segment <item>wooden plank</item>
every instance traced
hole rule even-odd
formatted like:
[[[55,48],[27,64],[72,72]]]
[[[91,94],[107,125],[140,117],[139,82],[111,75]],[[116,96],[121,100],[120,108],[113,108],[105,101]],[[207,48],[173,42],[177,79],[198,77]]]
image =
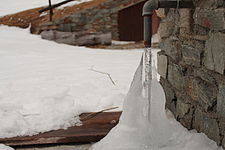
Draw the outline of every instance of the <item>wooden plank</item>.
[[[100,140],[107,135],[110,130],[119,122],[119,117],[120,119],[121,112],[103,112],[105,113],[97,114],[96,116],[89,119],[84,120],[82,126],[74,126],[69,128],[65,130],[62,129],[48,132],[40,134],[34,136],[16,137],[12,138],[0,139],[0,143],[2,143],[9,146],[24,146],[35,145],[54,144],[58,144],[79,143],[85,143],[96,142]],[[79,116],[82,118],[90,114],[91,113],[85,113]]]

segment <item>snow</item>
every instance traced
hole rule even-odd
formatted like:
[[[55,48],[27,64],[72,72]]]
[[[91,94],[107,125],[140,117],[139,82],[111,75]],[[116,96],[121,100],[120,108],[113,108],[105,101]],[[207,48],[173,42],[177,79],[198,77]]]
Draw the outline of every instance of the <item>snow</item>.
[[[29,9],[36,8],[44,6],[48,6],[48,0],[18,0],[20,1],[14,0],[1,0],[0,3],[0,16],[3,16],[16,13],[19,12]],[[91,1],[89,0],[75,0],[71,2],[61,6],[60,8],[61,8],[65,7],[79,4],[84,2]],[[64,1],[62,0],[51,0],[52,2],[52,4],[58,3]]]
[[[13,148],[6,146],[2,144],[0,144],[0,150],[15,150]]]
[[[119,124],[114,128],[110,132],[107,136],[98,143],[91,147],[90,150],[222,150],[222,148],[217,146],[215,142],[207,138],[206,135],[197,133],[195,130],[189,131],[182,126],[174,119],[170,113],[165,111],[165,94],[162,88],[157,79],[156,67],[153,67],[153,79],[149,81],[151,94],[150,103],[148,98],[146,97],[145,92],[146,88],[145,87],[146,82],[144,82],[145,72],[143,64],[146,64],[144,58],[142,58],[138,68],[136,71],[134,78],[129,91],[125,99],[122,116],[121,116]]]
[[[40,36],[31,35],[28,30],[19,29],[5,26],[0,26],[0,80],[0,138],[38,134],[36,133],[62,128],[66,128],[79,122],[78,114],[85,112],[98,111],[104,109],[118,106],[120,111],[122,108],[123,100],[129,88],[129,84],[135,71],[135,66],[137,66],[139,57],[141,56],[141,50],[134,50],[130,51],[126,50],[117,51],[109,50],[95,50],[82,47],[78,47],[70,46],[40,39]],[[116,85],[112,84],[110,78],[106,75],[90,70],[91,68],[103,72],[109,73]]]

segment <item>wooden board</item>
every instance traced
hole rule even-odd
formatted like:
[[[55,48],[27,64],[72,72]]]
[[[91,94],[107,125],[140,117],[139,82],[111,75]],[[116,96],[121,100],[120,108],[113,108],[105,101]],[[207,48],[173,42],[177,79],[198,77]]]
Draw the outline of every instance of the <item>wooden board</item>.
[[[96,142],[100,140],[105,136],[106,136],[111,129],[119,122],[119,117],[120,119],[121,112],[103,112],[105,113],[96,114],[96,116],[88,119],[85,116],[89,115],[91,113],[85,113],[81,115],[81,118],[86,118],[82,126],[77,126],[71,127],[65,130],[62,129],[48,132],[33,136],[19,137],[12,138],[0,139],[0,142],[9,146],[25,146],[34,145],[55,144],[59,144],[80,143],[85,143]]]

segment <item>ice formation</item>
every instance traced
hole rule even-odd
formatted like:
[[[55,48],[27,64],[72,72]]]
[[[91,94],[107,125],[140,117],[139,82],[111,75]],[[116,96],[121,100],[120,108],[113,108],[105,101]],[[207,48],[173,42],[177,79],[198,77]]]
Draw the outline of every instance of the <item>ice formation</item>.
[[[166,112],[165,107],[165,95],[163,89],[156,79],[156,71],[154,71],[153,79],[149,81],[151,93],[151,104],[150,106],[148,100],[146,97],[146,92],[143,83],[143,74],[145,69],[143,65],[143,57],[135,74],[134,78],[129,91],[125,99],[123,111],[119,124],[114,128],[110,132],[107,136],[98,143],[91,147],[90,150],[216,150],[223,149],[217,147],[216,143],[210,140],[203,134],[196,133],[195,131],[188,131],[177,122],[176,122],[174,118],[169,118]]]

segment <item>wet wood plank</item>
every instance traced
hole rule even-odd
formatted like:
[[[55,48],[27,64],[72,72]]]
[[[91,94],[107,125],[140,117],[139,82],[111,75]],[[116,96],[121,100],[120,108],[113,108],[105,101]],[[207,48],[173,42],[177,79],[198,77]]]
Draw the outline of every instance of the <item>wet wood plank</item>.
[[[97,114],[94,117],[84,120],[82,126],[77,126],[71,127],[65,130],[62,129],[48,132],[40,134],[34,136],[18,137],[2,139],[0,139],[0,142],[9,146],[23,146],[34,145],[55,144],[59,144],[80,143],[85,143],[96,142],[100,140],[107,135],[110,130],[119,122],[119,117],[120,119],[121,112],[105,112],[103,113]],[[82,118],[90,114],[91,113],[85,113],[79,116]]]

